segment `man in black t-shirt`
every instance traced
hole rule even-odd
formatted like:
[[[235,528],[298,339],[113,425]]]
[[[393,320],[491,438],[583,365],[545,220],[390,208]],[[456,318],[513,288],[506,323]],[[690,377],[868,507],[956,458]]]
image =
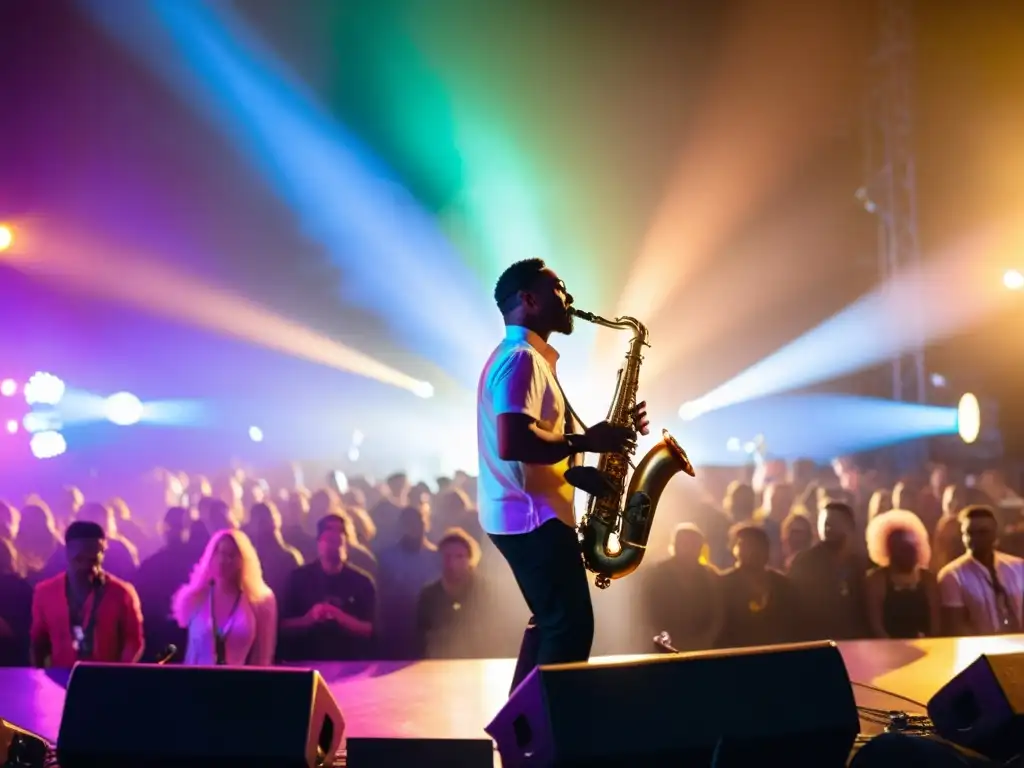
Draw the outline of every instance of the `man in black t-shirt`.
[[[317,521],[317,561],[301,567],[291,573],[286,586],[282,612],[282,654],[293,660],[349,660],[369,658],[372,654],[377,595],[375,583],[368,574],[347,563],[347,542],[345,534],[345,518],[338,514],[330,514]]]
[[[442,578],[421,589],[417,606],[417,624],[422,655],[427,658],[486,658],[495,656],[495,622],[488,612],[497,606],[477,570],[480,557],[480,547],[462,528],[452,528],[445,532],[437,545],[442,559]]]

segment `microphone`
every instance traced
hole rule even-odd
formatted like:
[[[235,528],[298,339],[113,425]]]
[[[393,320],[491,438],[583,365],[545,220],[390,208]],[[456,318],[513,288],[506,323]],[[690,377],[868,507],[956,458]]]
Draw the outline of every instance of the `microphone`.
[[[174,644],[168,644],[159,655],[156,664],[159,665],[165,665],[174,658],[178,651],[178,647]]]

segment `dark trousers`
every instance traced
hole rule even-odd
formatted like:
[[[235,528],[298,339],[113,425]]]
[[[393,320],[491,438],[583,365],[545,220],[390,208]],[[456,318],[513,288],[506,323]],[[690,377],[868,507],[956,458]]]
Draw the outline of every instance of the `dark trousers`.
[[[508,563],[532,614],[523,639],[512,684],[512,691],[537,665],[585,661],[589,658],[594,632],[594,617],[587,577],[576,532],[559,520],[551,519],[530,533],[489,536]]]

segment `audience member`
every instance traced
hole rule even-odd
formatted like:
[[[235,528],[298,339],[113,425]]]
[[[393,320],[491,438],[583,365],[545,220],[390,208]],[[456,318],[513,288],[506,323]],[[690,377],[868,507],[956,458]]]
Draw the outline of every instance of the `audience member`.
[[[669,558],[643,567],[635,576],[639,581],[641,616],[637,624],[641,634],[635,641],[637,649],[649,646],[652,638],[664,631],[668,631],[674,646],[680,650],[705,650],[713,647],[722,629],[724,616],[720,577],[714,567],[708,564],[708,547],[701,531],[694,524],[682,523],[677,526],[669,546]]]
[[[416,613],[416,623],[421,641],[421,655],[430,658],[471,658],[488,656],[493,646],[490,636],[493,625],[489,620],[489,597],[486,587],[476,570],[480,559],[480,548],[476,541],[463,530],[455,528],[445,532],[438,544],[442,565],[441,578],[423,588],[419,595]]]
[[[867,576],[865,586],[866,614],[873,637],[903,639],[935,636],[940,633],[940,606],[936,577],[928,568],[931,556],[927,530],[917,515],[905,510],[892,510],[870,521],[867,530],[867,542],[870,559],[877,565]]]
[[[856,528],[853,509],[846,502],[828,501],[819,516],[819,534],[822,540],[793,558],[789,573],[798,594],[811,636],[838,640],[862,637],[866,635],[866,619],[864,611],[864,582],[869,565],[866,557],[860,554],[858,542],[853,539]]]
[[[442,560],[437,547],[427,540],[429,520],[423,507],[405,507],[401,512],[399,523],[400,538],[398,542],[380,553],[378,578],[380,602],[380,649],[386,658],[407,659],[416,657],[420,650],[416,624],[416,607],[422,590],[441,576]]]
[[[1008,634],[1021,632],[1024,601],[1024,560],[997,550],[998,533],[997,518],[991,506],[969,506],[960,513],[961,531],[967,552],[943,567],[938,576],[941,604],[946,631],[953,636]]]
[[[736,566],[721,576],[721,593],[723,597],[724,623],[717,642],[718,647],[736,647],[790,642],[801,638],[798,606],[794,590],[786,576],[768,567],[770,543],[764,530],[751,523],[739,523],[730,531]]]
[[[164,546],[142,562],[136,576],[135,584],[138,591],[144,616],[147,655],[151,661],[171,644],[184,648],[188,636],[177,624],[172,615],[172,598],[176,591],[187,582],[196,559],[193,549],[188,540],[189,532],[189,511],[181,507],[172,507],[165,513],[162,524]]]
[[[42,581],[35,586],[32,604],[31,653],[33,666],[71,667],[79,660],[131,663],[138,661],[143,651],[144,640],[140,602],[134,586],[103,570],[107,541],[103,528],[94,522],[76,521],[68,527],[65,538],[66,572]]]
[[[249,538],[239,530],[228,527],[213,534],[190,578],[175,594],[172,600],[173,614],[179,626],[189,632],[184,662],[193,665],[268,666],[274,661],[277,629],[277,607],[273,593],[264,581],[258,556]]]
[[[348,563],[346,520],[341,514],[332,514],[318,520],[318,560],[292,572],[286,586],[281,625],[288,658],[303,660],[339,660],[367,658],[371,652],[377,609],[377,590],[373,579],[365,572]]]
[[[16,550],[9,539],[0,539],[0,666],[27,666],[29,662],[29,644],[33,588],[18,571],[18,562]]]

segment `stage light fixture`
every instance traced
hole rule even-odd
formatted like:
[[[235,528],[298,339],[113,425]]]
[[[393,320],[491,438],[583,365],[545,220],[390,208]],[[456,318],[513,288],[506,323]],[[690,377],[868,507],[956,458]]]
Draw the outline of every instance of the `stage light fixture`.
[[[354,462],[358,461],[360,457],[360,450],[356,447],[351,447],[348,452],[348,457],[349,461]]]
[[[17,383],[14,379],[8,378],[0,382],[0,396],[9,397],[13,397],[17,392]]]
[[[967,392],[961,397],[957,410],[957,431],[964,443],[971,444],[975,442],[980,434],[981,424],[981,418],[980,405],[977,397],[972,393]]]
[[[43,460],[57,457],[64,453],[67,449],[67,444],[65,438],[61,433],[54,431],[46,431],[34,434],[30,441],[30,449],[33,455],[38,459]]]
[[[128,392],[120,392],[108,397],[104,404],[104,412],[108,420],[112,423],[119,426],[128,426],[136,424],[141,420],[144,412],[144,406],[138,397]]]
[[[1024,286],[1024,273],[1015,269],[1010,269],[1005,272],[1003,276],[1003,281],[1004,285],[1008,290],[1015,291],[1021,290]]]
[[[0,224],[0,252],[8,250],[14,242],[14,233],[12,228],[8,225],[4,224]]]
[[[12,435],[17,433],[19,429],[19,425],[17,420],[11,419],[6,422],[6,431]]]
[[[37,372],[29,379],[24,388],[24,395],[27,405],[48,405],[55,406],[59,404],[64,395],[66,387],[64,381],[57,376],[46,372]]]
[[[251,426],[248,431],[249,438],[254,442],[259,443],[263,441],[264,437],[263,431],[259,427],[255,426]]]

